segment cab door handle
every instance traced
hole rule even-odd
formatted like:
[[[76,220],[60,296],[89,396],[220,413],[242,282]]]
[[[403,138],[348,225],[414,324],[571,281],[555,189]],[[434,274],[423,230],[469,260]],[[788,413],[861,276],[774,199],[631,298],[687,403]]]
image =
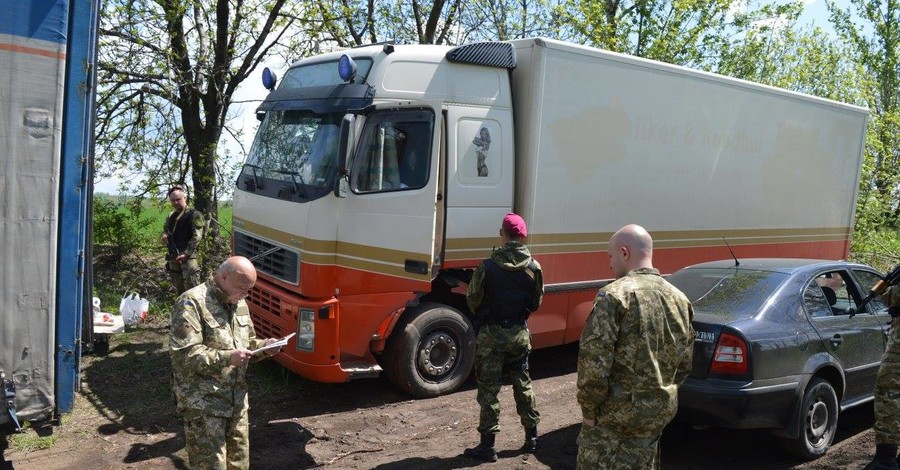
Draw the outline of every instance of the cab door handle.
[[[831,344],[835,347],[839,347],[843,342],[843,340],[841,336],[837,334],[835,334],[831,339]]]

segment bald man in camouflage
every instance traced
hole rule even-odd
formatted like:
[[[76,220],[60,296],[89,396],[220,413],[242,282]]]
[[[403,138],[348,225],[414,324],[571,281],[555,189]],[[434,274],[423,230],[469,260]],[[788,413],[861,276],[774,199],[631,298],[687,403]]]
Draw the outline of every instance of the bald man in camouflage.
[[[898,470],[897,454],[900,443],[900,286],[890,286],[882,295],[882,299],[888,307],[892,317],[891,321],[890,334],[887,340],[887,347],[882,357],[876,381],[874,405],[875,422],[874,426],[876,446],[876,453],[872,461],[863,470]]]
[[[169,348],[172,364],[172,386],[176,399],[177,411],[184,423],[186,447],[190,469],[195,470],[245,470],[249,468],[249,430],[246,370],[249,363],[277,354],[278,348],[255,354],[250,352],[278,340],[272,338],[257,339],[245,298],[257,280],[257,274],[254,266],[246,257],[234,256],[223,262],[215,274],[205,282],[184,292],[173,306]]]
[[[685,295],[662,278],[652,264],[652,239],[645,229],[637,225],[627,225],[611,236],[608,250],[613,274],[618,279],[599,291],[580,340],[577,377],[577,399],[583,413],[583,426],[578,437],[578,469],[653,469],[659,466],[658,443],[662,430],[673,418],[677,409],[677,389],[691,370],[694,335],[692,324],[693,309]]]

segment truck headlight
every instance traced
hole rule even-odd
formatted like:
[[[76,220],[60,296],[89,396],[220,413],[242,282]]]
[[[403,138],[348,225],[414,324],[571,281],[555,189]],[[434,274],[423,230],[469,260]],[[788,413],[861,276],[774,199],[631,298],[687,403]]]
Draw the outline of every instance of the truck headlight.
[[[315,338],[315,314],[314,310],[308,309],[300,309],[298,319],[298,328],[296,338],[296,350],[313,351]]]

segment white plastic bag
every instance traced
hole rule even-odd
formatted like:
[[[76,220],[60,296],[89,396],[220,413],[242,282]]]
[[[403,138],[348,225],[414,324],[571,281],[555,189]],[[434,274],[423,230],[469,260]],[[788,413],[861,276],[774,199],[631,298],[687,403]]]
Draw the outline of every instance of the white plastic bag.
[[[119,310],[126,325],[134,325],[140,323],[146,318],[149,307],[149,300],[140,298],[139,294],[133,292],[130,296],[127,294],[121,299]]]

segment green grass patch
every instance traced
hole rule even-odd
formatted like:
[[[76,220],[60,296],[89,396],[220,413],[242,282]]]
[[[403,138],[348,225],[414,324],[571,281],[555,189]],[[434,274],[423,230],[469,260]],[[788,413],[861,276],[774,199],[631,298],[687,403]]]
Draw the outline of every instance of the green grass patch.
[[[8,441],[9,448],[15,451],[25,453],[32,452],[38,450],[44,450],[52,448],[58,437],[54,434],[46,436],[38,436],[33,429],[30,429],[30,425],[26,422],[24,426],[25,432],[11,435],[9,436]]]

